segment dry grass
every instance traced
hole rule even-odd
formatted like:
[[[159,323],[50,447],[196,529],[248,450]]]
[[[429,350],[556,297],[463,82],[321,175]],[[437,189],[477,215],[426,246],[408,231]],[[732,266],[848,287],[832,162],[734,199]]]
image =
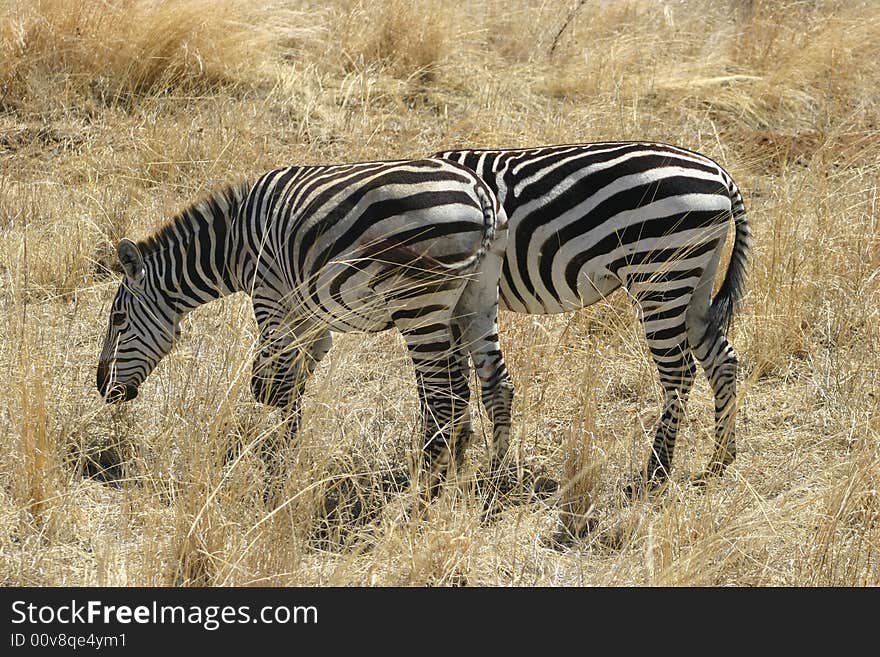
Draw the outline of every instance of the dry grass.
[[[258,53],[267,52],[271,39],[267,31],[247,23],[251,18],[241,3],[226,1],[186,0],[97,2],[93,0],[40,0],[36,2],[7,2],[3,8],[2,25],[2,63],[0,67],[3,107],[23,111],[60,109],[78,101],[100,100],[106,103],[132,102],[133,97],[172,91],[207,92],[221,86],[230,86],[246,76],[252,84],[259,65]],[[32,102],[43,94],[42,106],[34,107]]]
[[[131,0],[7,1],[0,6],[0,431],[7,438],[0,459],[0,584],[313,585],[867,585],[880,583],[880,351],[880,19],[872,3],[788,0],[582,3],[466,2],[438,11],[435,3],[383,1],[253,3]],[[647,455],[661,400],[654,370],[631,306],[622,294],[571,316],[502,316],[502,340],[517,387],[513,448],[518,458],[564,483],[557,499],[509,507],[485,523],[480,491],[469,485],[451,488],[422,514],[390,475],[405,464],[418,419],[414,379],[397,335],[341,336],[309,386],[299,444],[286,452],[288,476],[279,507],[263,503],[258,446],[282,430],[283,416],[253,403],[247,386],[256,329],[246,299],[235,297],[204,307],[186,320],[181,344],[156,370],[132,405],[109,409],[93,387],[96,358],[116,280],[107,270],[117,239],[143,236],[207,187],[279,165],[415,156],[459,145],[502,146],[629,138],[664,140],[702,151],[724,163],[744,191],[756,239],[749,295],[730,337],[740,356],[739,458],[724,478],[699,491],[686,484],[712,451],[712,401],[705,380],[698,379],[677,446],[672,482],[664,494],[624,506],[619,491]],[[469,458],[472,473],[486,457],[479,438]],[[549,540],[561,527],[572,537],[564,548]]]

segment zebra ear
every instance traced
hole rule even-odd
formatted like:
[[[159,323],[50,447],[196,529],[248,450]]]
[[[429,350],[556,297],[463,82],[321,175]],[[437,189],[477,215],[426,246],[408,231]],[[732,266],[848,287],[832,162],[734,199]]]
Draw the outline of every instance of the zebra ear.
[[[143,257],[137,245],[129,239],[122,239],[119,243],[117,249],[118,259],[124,274],[129,280],[136,283],[141,281],[145,275]]]

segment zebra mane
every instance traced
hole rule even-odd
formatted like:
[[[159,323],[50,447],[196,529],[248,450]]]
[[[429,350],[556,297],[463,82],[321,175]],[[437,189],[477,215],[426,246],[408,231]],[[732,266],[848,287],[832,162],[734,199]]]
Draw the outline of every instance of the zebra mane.
[[[212,220],[217,217],[234,216],[252,187],[252,181],[241,180],[224,186],[201,197],[167,221],[152,235],[138,241],[137,245],[145,258],[152,254],[164,250],[170,243],[191,232],[199,221]]]

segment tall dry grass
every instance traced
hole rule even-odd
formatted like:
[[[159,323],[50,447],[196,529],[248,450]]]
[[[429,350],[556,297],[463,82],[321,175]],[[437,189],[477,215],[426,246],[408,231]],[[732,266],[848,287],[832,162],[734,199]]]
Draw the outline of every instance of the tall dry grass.
[[[871,3],[781,0],[672,2],[467,2],[442,8],[429,2],[366,1],[257,3],[126,0],[31,1],[0,3],[0,423],[7,447],[0,455],[0,584],[215,585],[657,585],[871,585],[880,582],[878,382],[880,103],[880,21]],[[678,440],[671,484],[659,495],[625,505],[619,491],[646,460],[662,396],[632,305],[622,293],[579,313],[551,317],[501,316],[503,347],[517,387],[512,446],[518,462],[561,481],[559,494],[539,502],[516,490],[498,512],[487,519],[484,488],[472,480],[484,465],[487,422],[475,403],[476,439],[461,480],[421,513],[398,477],[419,424],[414,381],[401,339],[393,333],[341,336],[307,388],[300,439],[285,451],[287,478],[278,504],[263,502],[261,445],[282,433],[285,417],[250,400],[248,380],[256,333],[247,299],[233,297],[200,309],[185,321],[182,342],[156,369],[133,404],[109,409],[94,389],[94,367],[116,279],[111,264],[117,240],[146,235],[192,198],[229,179],[284,164],[418,156],[454,146],[518,146],[603,139],[654,139],[691,147],[719,159],[743,189],[755,237],[747,301],[730,334],[741,363],[737,461],[723,478],[698,491],[686,483],[712,453],[713,400],[700,375]]]
[[[44,111],[98,99],[105,103],[130,102],[133,97],[166,92],[202,93],[246,79],[251,85],[259,74],[261,54],[267,54],[273,42],[271,26],[254,24],[257,15],[244,3],[171,0],[151,2],[128,0],[109,2],[50,0],[20,2],[13,0],[2,7],[0,42],[3,55],[0,66],[1,105],[21,111],[32,108],[35,100],[42,99]]]

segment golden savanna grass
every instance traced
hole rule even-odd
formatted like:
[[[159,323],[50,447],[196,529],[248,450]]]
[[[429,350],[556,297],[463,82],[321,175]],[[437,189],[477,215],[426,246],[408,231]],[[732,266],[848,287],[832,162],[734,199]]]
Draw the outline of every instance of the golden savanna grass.
[[[880,17],[873,2],[817,0],[556,2],[290,1],[243,3],[230,0],[0,0],[0,576],[6,585],[867,585],[880,583],[880,93]],[[704,152],[728,168],[743,191],[755,237],[747,300],[729,335],[740,356],[738,459],[725,476],[698,490],[687,483],[712,453],[713,400],[700,373],[679,438],[671,484],[660,494],[624,505],[620,491],[647,456],[662,398],[633,308],[623,293],[578,313],[547,317],[501,315],[502,343],[517,387],[512,446],[518,461],[561,481],[560,493],[547,500],[505,505],[487,520],[481,490],[465,482],[485,462],[486,421],[474,402],[477,435],[462,479],[420,513],[410,492],[395,487],[391,474],[405,465],[419,421],[414,377],[397,334],[341,335],[308,387],[299,442],[285,453],[287,478],[278,504],[264,503],[259,447],[283,430],[283,416],[251,400],[248,383],[256,333],[248,301],[237,296],[203,307],[186,319],[182,339],[127,406],[107,407],[94,385],[97,356],[117,278],[108,270],[119,238],[146,236],[181,207],[224,182],[288,163],[323,163],[419,156],[455,146],[508,147],[606,139],[645,139],[671,142]]]

